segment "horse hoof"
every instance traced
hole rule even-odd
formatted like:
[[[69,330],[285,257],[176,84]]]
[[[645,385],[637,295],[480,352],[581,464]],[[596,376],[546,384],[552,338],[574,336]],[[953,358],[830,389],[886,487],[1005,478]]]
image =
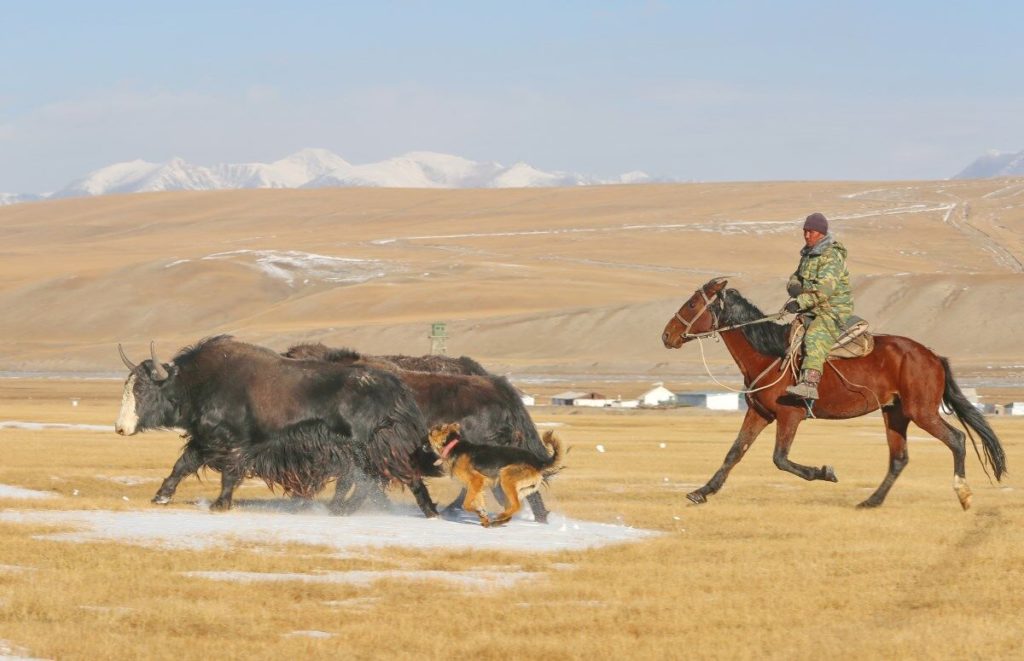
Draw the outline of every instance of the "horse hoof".
[[[154,504],[163,505],[167,504],[171,502],[171,497],[166,495],[157,494],[151,501]]]
[[[827,465],[822,467],[823,475],[822,479],[830,482],[837,483],[838,479],[836,475],[832,466]]]
[[[704,494],[695,491],[687,494],[686,498],[695,504],[702,504],[707,502],[706,496]]]
[[[965,511],[969,509],[971,505],[972,494],[971,490],[963,478],[957,477],[954,481],[954,490],[963,509]]]
[[[221,512],[229,510],[231,507],[231,503],[229,502],[222,501],[218,499],[211,504],[209,509],[212,511]]]
[[[877,508],[881,503],[869,499],[859,503],[856,507],[859,509],[870,509]]]

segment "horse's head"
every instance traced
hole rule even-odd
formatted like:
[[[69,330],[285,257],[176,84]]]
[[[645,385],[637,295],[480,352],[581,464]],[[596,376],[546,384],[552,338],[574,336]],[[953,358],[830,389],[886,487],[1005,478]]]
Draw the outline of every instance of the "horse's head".
[[[696,291],[669,320],[663,332],[662,339],[666,348],[678,348],[698,334],[715,330],[718,321],[712,308],[712,304],[724,289],[728,280],[724,278],[714,278]]]

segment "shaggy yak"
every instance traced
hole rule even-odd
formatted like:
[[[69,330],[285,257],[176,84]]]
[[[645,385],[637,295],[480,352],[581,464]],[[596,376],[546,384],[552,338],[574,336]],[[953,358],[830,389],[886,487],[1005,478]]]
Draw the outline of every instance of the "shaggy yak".
[[[466,357],[425,356],[421,357],[363,355],[347,349],[333,349],[319,343],[294,346],[285,353],[287,357],[319,360],[333,364],[362,365],[391,371],[411,390],[428,426],[447,423],[460,423],[462,438],[472,443],[511,446],[526,449],[540,459],[547,459],[549,454],[519,395],[507,379],[490,374],[475,361]],[[549,513],[539,492],[534,492],[526,497],[536,521],[546,524]],[[449,510],[460,507],[466,495],[464,491],[448,506]],[[502,501],[503,495],[496,489],[495,496]]]
[[[333,479],[339,481],[330,508],[333,513],[346,513],[360,503],[345,499],[350,488],[367,480],[379,494],[393,480],[409,487],[426,517],[437,516],[436,508],[421,478],[440,475],[435,456],[426,445],[427,429],[423,417],[407,388],[391,373],[365,366],[286,358],[271,350],[235,341],[229,336],[218,336],[181,351],[170,363],[160,363],[151,347],[152,358],[135,365],[121,352],[122,358],[130,370],[115,431],[123,436],[154,428],[183,428],[188,443],[152,501],[161,504],[169,502],[180,480],[206,466],[222,473],[221,493],[210,509],[222,511],[231,507],[233,490],[244,477],[258,477],[297,496],[311,498]]]

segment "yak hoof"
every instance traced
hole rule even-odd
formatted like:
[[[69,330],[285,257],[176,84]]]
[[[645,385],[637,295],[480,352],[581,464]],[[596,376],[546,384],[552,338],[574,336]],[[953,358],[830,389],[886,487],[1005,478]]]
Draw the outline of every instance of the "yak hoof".
[[[822,467],[823,476],[822,479],[829,482],[837,483],[838,479],[836,475],[832,466],[826,465]]]
[[[216,499],[210,506],[210,511],[226,511],[230,509],[231,505],[230,501],[220,500],[222,499]]]
[[[702,492],[697,491],[686,494],[686,498],[695,504],[702,504],[707,502],[706,496]]]
[[[155,495],[151,501],[154,504],[164,505],[171,502],[171,497],[167,495],[157,493],[159,494]]]

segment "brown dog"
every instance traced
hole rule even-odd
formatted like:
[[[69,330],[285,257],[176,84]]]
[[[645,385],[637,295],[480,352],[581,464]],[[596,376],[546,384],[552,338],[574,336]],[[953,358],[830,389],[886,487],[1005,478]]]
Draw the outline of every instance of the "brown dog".
[[[520,498],[534,492],[550,477],[562,469],[563,447],[551,431],[544,432],[543,443],[552,449],[552,454],[545,460],[526,450],[515,447],[472,443],[461,438],[461,426],[457,423],[434,425],[428,436],[432,447],[439,457],[437,464],[445,464],[451,476],[464,484],[467,490],[463,505],[464,510],[476,512],[483,527],[497,526],[508,522],[521,506]],[[498,485],[505,496],[505,509],[494,519],[489,519],[484,502],[484,488]]]

